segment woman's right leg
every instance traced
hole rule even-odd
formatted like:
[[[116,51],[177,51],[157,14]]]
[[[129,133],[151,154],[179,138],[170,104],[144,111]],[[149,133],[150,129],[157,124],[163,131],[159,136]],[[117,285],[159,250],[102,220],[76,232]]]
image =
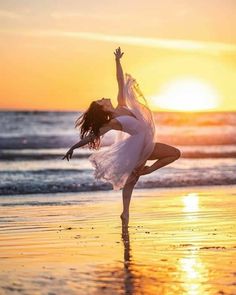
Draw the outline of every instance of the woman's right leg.
[[[120,216],[122,220],[122,226],[128,226],[129,220],[129,210],[130,202],[132,194],[134,187],[137,182],[139,178],[139,176],[134,177],[134,176],[132,173],[131,175],[127,180],[125,186],[124,186],[122,191],[123,205],[123,211],[121,215]],[[132,179],[131,181],[129,180]]]

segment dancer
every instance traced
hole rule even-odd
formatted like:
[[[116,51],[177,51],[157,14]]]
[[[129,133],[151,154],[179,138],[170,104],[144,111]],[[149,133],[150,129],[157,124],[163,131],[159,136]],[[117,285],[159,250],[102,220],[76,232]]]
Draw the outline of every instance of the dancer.
[[[128,226],[129,220],[129,207],[132,193],[135,185],[141,175],[149,174],[158,169],[171,163],[180,157],[180,152],[177,148],[161,143],[155,141],[155,126],[153,116],[145,98],[142,94],[136,81],[131,75],[126,73],[124,76],[120,60],[124,54],[119,47],[115,50],[116,74],[118,85],[117,107],[113,106],[109,98],[103,98],[92,102],[89,107],[76,121],[76,127],[80,127],[80,134],[81,140],[70,148],[62,159],[71,159],[73,154],[74,149],[87,145],[89,148],[97,150],[88,158],[95,168],[95,178],[107,181],[112,184],[114,190],[122,189],[123,205],[123,211],[120,216],[122,221],[122,226]],[[121,135],[115,143],[99,151],[101,137],[110,130],[122,131]],[[157,160],[150,166],[145,166],[146,160]]]

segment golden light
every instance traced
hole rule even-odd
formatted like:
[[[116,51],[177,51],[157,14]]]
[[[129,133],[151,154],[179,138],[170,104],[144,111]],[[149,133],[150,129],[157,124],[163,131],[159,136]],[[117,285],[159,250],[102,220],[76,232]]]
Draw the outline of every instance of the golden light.
[[[205,278],[205,281],[208,275],[207,271],[204,265],[201,261],[199,255],[198,257],[197,252],[193,252],[192,255],[193,256],[183,257],[179,260],[181,277],[182,284],[183,286],[184,294],[193,295],[209,294],[205,287],[205,286],[202,282],[203,278]]]
[[[165,84],[158,95],[151,96],[151,101],[153,108],[157,107],[169,110],[186,111],[196,111],[213,109],[217,107],[219,98],[216,90],[210,85],[203,81],[199,79],[190,77],[182,78]]]
[[[180,259],[179,262],[181,266],[182,272],[183,270],[186,274],[185,275],[185,282],[186,280],[186,276],[189,279],[196,279],[200,276],[197,270],[197,265],[198,267],[199,262],[197,262],[197,258],[199,257],[184,257]]]
[[[184,205],[183,212],[195,212],[199,210],[199,198],[198,194],[194,193],[190,193],[185,196],[184,196],[182,200],[183,200]]]

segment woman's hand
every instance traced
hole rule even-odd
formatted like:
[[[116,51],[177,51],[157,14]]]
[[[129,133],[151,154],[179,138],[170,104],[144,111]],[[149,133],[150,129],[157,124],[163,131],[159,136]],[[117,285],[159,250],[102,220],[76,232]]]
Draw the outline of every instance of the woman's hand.
[[[125,52],[121,53],[121,50],[119,46],[115,51],[114,53],[116,57],[116,60],[122,59],[120,58],[122,57],[124,53]]]
[[[66,157],[67,161],[69,161],[70,158],[71,160],[73,153],[73,149],[69,149],[65,155],[62,159],[63,161]]]

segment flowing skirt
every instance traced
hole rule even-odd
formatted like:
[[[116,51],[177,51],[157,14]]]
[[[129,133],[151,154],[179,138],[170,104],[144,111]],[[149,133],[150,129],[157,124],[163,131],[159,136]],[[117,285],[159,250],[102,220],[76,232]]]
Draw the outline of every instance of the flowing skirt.
[[[141,156],[144,150],[146,136],[144,132],[141,132],[134,135],[131,135],[127,138],[101,150],[93,153],[89,158],[90,161],[95,169],[94,177],[98,180],[103,180],[108,182],[112,184],[114,190],[118,190],[123,188],[128,178],[134,169],[139,166],[140,162]]]

